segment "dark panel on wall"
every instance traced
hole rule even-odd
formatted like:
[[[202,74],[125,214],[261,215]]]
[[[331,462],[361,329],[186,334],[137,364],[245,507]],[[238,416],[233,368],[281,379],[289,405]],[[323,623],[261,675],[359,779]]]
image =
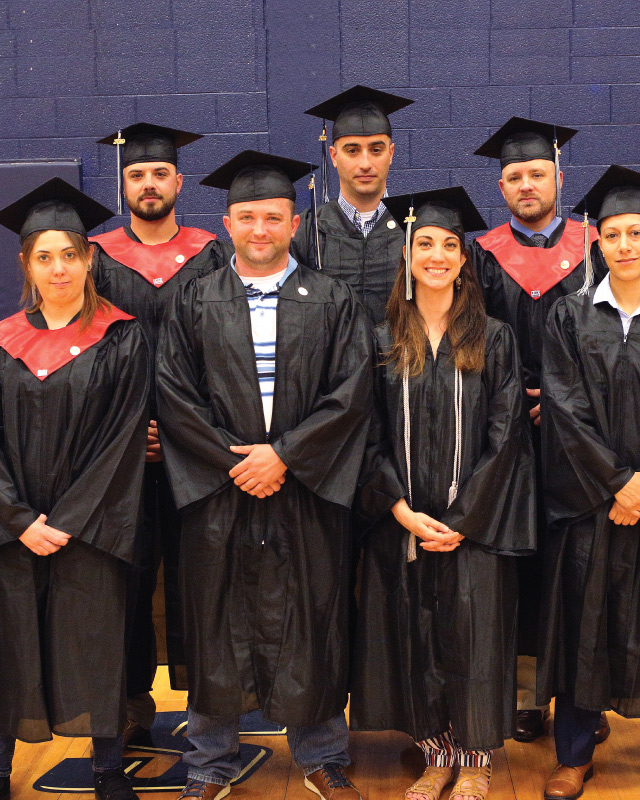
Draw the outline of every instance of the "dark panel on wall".
[[[394,116],[396,152],[389,183],[392,192],[464,181],[475,201],[493,221],[504,221],[505,211],[497,187],[498,167],[472,155],[474,149],[512,113],[579,127],[581,132],[562,154],[567,209],[610,162],[633,164],[639,161],[640,26],[636,22],[637,0],[456,0],[381,0],[373,6],[366,0],[328,0],[320,4],[295,4],[288,0],[144,0],[132,4],[115,4],[107,0],[0,0],[0,159],[81,158],[87,189],[112,208],[115,202],[115,155],[112,148],[97,146],[95,139],[139,119],[163,123],[203,133],[205,138],[182,151],[180,165],[186,180],[177,208],[180,221],[223,233],[224,193],[199,187],[199,179],[242,148],[253,147],[317,162],[319,122],[302,114],[305,108],[359,81],[413,96],[416,104]],[[307,202],[307,190],[300,190],[300,206]],[[332,194],[339,187],[332,169]]]

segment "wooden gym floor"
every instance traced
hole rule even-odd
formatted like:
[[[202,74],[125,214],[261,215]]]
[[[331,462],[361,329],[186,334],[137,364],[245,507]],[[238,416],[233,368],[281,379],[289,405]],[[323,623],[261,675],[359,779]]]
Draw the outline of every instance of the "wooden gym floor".
[[[351,735],[352,765],[348,771],[365,800],[402,800],[405,790],[422,772],[421,753],[406,735],[397,733],[355,733]],[[640,720],[625,720],[610,712],[611,737],[596,748],[595,776],[585,787],[584,800],[640,800]],[[530,744],[520,744],[512,740],[494,754],[494,775],[489,796],[493,800],[541,800],[546,777],[555,764],[553,741],[549,736]],[[302,773],[292,764],[285,736],[250,737],[247,741],[264,744],[273,750],[273,756],[245,782],[233,788],[230,797],[236,800],[310,800],[314,796],[303,787]],[[52,742],[35,745],[17,744],[12,780],[12,800],[88,800],[93,794],[58,795],[38,792],[31,787],[35,780],[66,757],[88,757],[89,740],[54,737]],[[186,693],[171,691],[166,668],[160,667],[154,689],[158,711],[172,711],[185,709]],[[158,756],[145,768],[147,775],[162,774],[176,761],[173,756]],[[175,793],[162,792],[142,794],[143,800],[173,800]],[[449,791],[445,790],[442,800],[447,800]]]

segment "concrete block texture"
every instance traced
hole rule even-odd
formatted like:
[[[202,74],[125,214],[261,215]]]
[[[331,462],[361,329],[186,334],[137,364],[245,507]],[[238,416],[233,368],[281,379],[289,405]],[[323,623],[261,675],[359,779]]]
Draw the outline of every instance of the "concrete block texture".
[[[243,149],[252,147],[318,163],[321,122],[303,114],[305,109],[359,82],[413,98],[415,103],[392,116],[396,153],[389,177],[390,193],[463,183],[491,225],[508,218],[497,185],[499,165],[473,155],[473,151],[512,114],[578,127],[581,131],[562,153],[567,208],[612,161],[630,165],[639,160],[640,26],[636,22],[638,0],[456,0],[381,0],[373,7],[364,0],[327,0],[323,4],[277,0],[147,0],[116,4],[102,0],[0,0],[0,158],[81,157],[86,188],[112,207],[115,194],[115,152],[95,140],[135,121],[148,121],[202,133],[204,138],[180,151],[179,167],[186,179],[178,210],[182,220],[222,232],[225,194],[198,186],[200,178]],[[335,170],[331,168],[331,192],[339,190]],[[299,189],[299,207],[308,202],[305,188]]]

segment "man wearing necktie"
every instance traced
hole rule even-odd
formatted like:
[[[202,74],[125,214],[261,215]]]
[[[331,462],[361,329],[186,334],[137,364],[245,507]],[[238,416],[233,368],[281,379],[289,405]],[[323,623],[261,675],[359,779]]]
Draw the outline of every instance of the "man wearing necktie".
[[[510,324],[515,332],[524,369],[526,391],[529,399],[533,440],[537,464],[537,482],[541,486],[540,400],[542,340],[548,312],[557,299],[603,278],[606,273],[594,228],[588,227],[587,247],[590,251],[592,270],[585,267],[585,229],[581,223],[562,216],[560,196],[563,178],[559,165],[560,148],[576,134],[576,130],[520,118],[513,117],[476,151],[476,155],[499,159],[501,168],[499,187],[512,216],[510,221],[479,237],[470,245],[471,257],[483,291],[487,314]],[[535,683],[537,637],[543,555],[546,533],[545,516],[540,489],[538,495],[538,550],[537,555],[519,559],[518,716],[515,739],[525,742],[533,741],[543,734],[549,706],[536,706]],[[609,733],[604,714],[598,738],[603,741]]]

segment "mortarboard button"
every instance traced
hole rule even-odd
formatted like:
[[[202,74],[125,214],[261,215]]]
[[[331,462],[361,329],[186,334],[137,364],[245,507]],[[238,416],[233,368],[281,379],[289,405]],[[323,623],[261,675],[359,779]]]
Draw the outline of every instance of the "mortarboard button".
[[[298,290],[299,294],[303,296],[307,296],[308,294],[308,290],[304,287],[299,287]]]
[[[570,268],[570,262],[567,260],[562,260],[560,264],[561,269],[563,269],[565,270]]]
[[[75,356],[79,354],[80,354],[81,350],[80,347],[76,346],[72,346],[71,348],[70,346],[70,354]]]
[[[396,222],[393,220],[389,220],[387,223],[387,227],[390,229],[394,229],[396,226]]]
[[[183,254],[179,254],[175,257],[175,261],[178,263],[182,264],[185,260],[185,256]]]

